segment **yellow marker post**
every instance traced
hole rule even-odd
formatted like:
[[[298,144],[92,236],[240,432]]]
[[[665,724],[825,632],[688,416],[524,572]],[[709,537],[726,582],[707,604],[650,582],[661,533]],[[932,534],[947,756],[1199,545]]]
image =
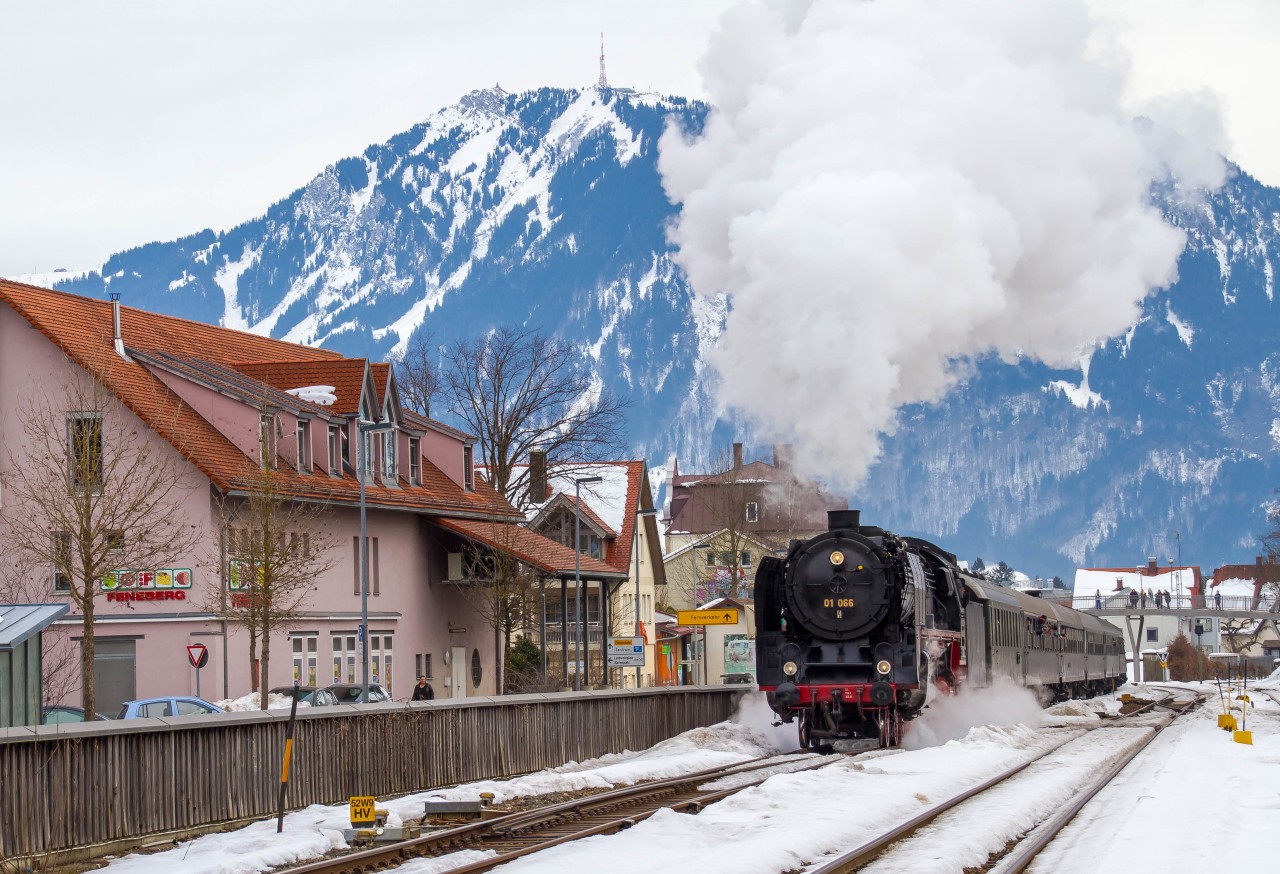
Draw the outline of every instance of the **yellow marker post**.
[[[297,704],[299,695],[297,678],[295,679],[289,718],[286,729],[286,737],[282,761],[280,786],[278,796],[278,802],[277,833],[281,833],[283,828],[283,819],[289,771],[293,742],[293,734],[296,718]],[[260,694],[264,696],[268,694],[265,690],[260,690]]]

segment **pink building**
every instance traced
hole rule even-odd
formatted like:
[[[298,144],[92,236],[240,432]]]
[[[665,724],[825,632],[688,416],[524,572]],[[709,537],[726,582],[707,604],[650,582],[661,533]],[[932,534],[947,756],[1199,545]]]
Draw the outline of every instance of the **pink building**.
[[[473,474],[472,437],[401,408],[396,382],[388,365],[16,283],[0,281],[0,484],[38,461],[39,452],[22,420],[33,409],[49,409],[56,428],[104,442],[115,432],[141,435],[141,445],[177,472],[175,518],[192,533],[193,544],[160,567],[122,567],[103,578],[104,592],[95,599],[95,684],[98,711],[111,714],[123,699],[199,692],[207,700],[241,696],[250,691],[248,635],[218,615],[217,605],[236,598],[235,529],[222,508],[243,501],[256,472],[269,465],[275,482],[292,500],[321,505],[332,566],[316,578],[295,622],[271,641],[270,686],[361,681],[357,636],[362,611],[358,567],[360,485],[355,471],[358,421],[387,425],[391,430],[368,435],[370,470],[366,479],[371,681],[383,684],[397,698],[407,698],[418,673],[428,674],[439,698],[494,694],[495,637],[450,574],[467,543],[494,546],[472,535],[475,529],[523,519],[507,502]],[[67,598],[67,584],[52,566],[11,552],[0,557],[0,600]],[[547,579],[570,580],[576,571],[573,550],[526,531],[521,557]],[[89,376],[113,399],[86,431],[86,411],[68,407],[66,388]],[[0,536],[8,544],[15,514],[36,514],[37,508],[18,505],[12,485],[0,492]],[[618,579],[618,568],[584,555],[578,572],[596,579]],[[74,608],[59,624],[68,647],[79,647],[81,617]],[[187,646],[207,646],[209,662],[198,674],[188,661]],[[76,703],[78,672],[61,703]]]

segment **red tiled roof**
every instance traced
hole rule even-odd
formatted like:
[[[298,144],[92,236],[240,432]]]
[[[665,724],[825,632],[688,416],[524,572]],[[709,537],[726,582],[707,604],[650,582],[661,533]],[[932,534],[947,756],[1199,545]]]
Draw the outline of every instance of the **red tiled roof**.
[[[614,580],[626,577],[626,573],[607,563],[585,555],[578,556],[576,568],[574,550],[535,532],[521,525],[449,518],[438,518],[433,520],[442,527],[490,547],[510,554],[520,561],[548,574],[567,578],[578,572],[585,578]]]
[[[248,457],[137,360],[124,360],[113,351],[112,303],[0,280],[0,298],[73,360],[94,375],[110,391],[224,492],[253,488],[260,474],[256,460]],[[121,306],[121,332],[125,347],[157,355],[164,353],[231,366],[251,377],[238,363],[314,365],[317,374],[333,363],[340,368],[349,361],[336,353]],[[370,483],[366,489],[368,504],[417,512],[509,518],[518,516],[512,507],[487,484],[479,483],[468,493],[429,462],[423,464],[423,486],[392,488]],[[277,487],[295,496],[353,504],[359,501],[359,483],[354,476],[307,475],[285,468],[275,472]],[[308,384],[334,384],[327,379]],[[365,362],[355,359],[361,373]]]
[[[475,436],[451,427],[414,411],[406,409],[403,412],[403,422],[415,428],[422,430],[433,430],[453,437],[464,442],[475,442]]]
[[[315,385],[333,385],[337,401],[328,409],[334,413],[349,416],[358,415],[360,394],[366,371],[366,359],[340,359],[323,362],[301,361],[270,362],[266,361],[236,362],[231,365],[239,372],[284,391]]]

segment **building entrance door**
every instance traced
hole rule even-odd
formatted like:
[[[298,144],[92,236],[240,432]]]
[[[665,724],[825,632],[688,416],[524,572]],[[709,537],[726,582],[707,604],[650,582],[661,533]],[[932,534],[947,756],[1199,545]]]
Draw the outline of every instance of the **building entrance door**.
[[[124,702],[136,698],[136,639],[96,638],[94,648],[94,670],[95,706],[98,713],[109,716],[115,716]]]

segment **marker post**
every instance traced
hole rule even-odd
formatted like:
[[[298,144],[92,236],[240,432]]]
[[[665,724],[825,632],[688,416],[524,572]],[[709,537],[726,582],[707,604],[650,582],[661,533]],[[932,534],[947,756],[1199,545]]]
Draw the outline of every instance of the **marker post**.
[[[293,736],[299,693],[299,682],[295,678],[289,719],[287,723],[281,774],[281,781],[278,796],[278,804],[277,833],[282,833],[286,793],[293,740]],[[266,695],[265,689],[261,694]]]

